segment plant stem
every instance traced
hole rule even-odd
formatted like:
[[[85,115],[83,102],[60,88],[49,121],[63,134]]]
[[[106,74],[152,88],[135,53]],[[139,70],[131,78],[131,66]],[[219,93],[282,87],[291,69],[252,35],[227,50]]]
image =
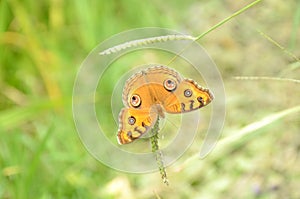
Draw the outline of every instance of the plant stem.
[[[170,185],[169,184],[166,172],[163,161],[163,156],[162,152],[159,148],[158,142],[159,136],[158,138],[159,126],[159,116],[155,124],[151,130],[151,135],[152,135],[150,139],[152,147],[152,152],[156,154],[155,155],[156,160],[159,170],[160,173],[163,181],[166,185]]]

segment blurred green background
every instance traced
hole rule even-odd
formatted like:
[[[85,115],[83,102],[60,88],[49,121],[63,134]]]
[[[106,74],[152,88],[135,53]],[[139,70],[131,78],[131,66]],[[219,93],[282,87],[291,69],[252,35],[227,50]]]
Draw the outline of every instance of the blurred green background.
[[[296,0],[284,1],[265,0],[207,35],[199,41],[208,52],[219,68],[226,88],[226,120],[220,141],[215,150],[206,158],[201,160],[197,158],[203,136],[199,135],[189,150],[173,165],[167,168],[170,184],[167,188],[162,182],[159,173],[137,174],[129,174],[116,171],[105,166],[96,160],[86,151],[77,134],[72,117],[72,92],[74,80],[81,63],[92,49],[110,36],[129,29],[144,27],[159,27],[168,28],[197,36],[252,1],[217,0],[207,1],[192,0],[158,1],[119,0],[103,1],[56,0],[34,1],[0,0],[0,198],[170,198],[300,198],[300,125],[299,102],[300,92],[299,83],[283,81],[261,80],[235,80],[233,76],[265,76],[296,79],[300,77],[300,64],[293,56],[300,56],[300,2]],[[264,33],[282,45],[284,49],[277,46],[259,31]]]

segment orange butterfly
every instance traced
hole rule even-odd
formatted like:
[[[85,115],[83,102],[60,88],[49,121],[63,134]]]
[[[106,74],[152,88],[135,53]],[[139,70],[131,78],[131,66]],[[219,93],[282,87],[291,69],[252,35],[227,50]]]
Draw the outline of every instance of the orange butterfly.
[[[165,66],[154,66],[135,74],[127,80],[123,90],[123,104],[126,106],[121,111],[119,115],[119,128],[117,137],[119,144],[126,144],[131,142],[148,132],[156,122],[158,116],[164,117],[164,112],[171,113],[182,113],[196,110],[210,103],[213,99],[212,93],[207,89],[200,86],[193,80],[189,79],[185,79],[176,71]]]

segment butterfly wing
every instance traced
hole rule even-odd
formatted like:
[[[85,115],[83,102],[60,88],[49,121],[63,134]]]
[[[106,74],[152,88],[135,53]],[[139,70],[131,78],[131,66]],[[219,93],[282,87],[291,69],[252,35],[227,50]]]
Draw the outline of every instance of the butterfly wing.
[[[165,109],[166,112],[171,113],[180,113],[192,111],[200,108],[207,105],[208,104],[213,100],[213,95],[208,89],[204,88],[199,85],[193,80],[188,79],[184,79],[184,80],[180,82],[176,89],[176,90],[173,91],[172,95],[169,95],[167,99],[164,101],[163,105]]]
[[[141,71],[135,74],[126,81],[123,91],[123,104],[128,107],[133,107],[130,102],[133,94],[138,94],[143,102],[139,108],[143,109],[144,108],[150,108],[150,106],[156,103],[160,103],[165,100],[170,93],[163,88],[163,84],[166,79],[171,79],[178,84],[183,79],[179,73],[172,69],[168,68],[164,66],[154,66],[156,67],[151,67]]]
[[[155,67],[151,67],[138,73],[137,73],[127,80],[123,90],[123,102],[126,108],[122,109],[119,116],[119,121],[118,142],[121,144],[125,144],[129,143],[145,134],[153,126],[157,119],[158,115],[164,117],[163,111],[170,113],[180,113],[187,112],[198,109],[210,103],[213,98],[212,93],[207,89],[200,87],[195,81],[191,80],[185,79],[177,72],[164,66],[157,66]]]
[[[119,116],[119,128],[117,137],[118,139],[119,144],[126,144],[131,142],[148,132],[149,129],[153,126],[157,119],[157,113],[153,112],[150,108],[148,109],[139,109],[127,108],[123,108],[120,113]]]

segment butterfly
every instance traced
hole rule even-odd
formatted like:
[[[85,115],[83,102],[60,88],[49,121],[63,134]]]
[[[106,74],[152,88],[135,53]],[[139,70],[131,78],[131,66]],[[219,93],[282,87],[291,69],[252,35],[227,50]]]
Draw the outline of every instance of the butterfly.
[[[122,99],[125,107],[120,111],[119,118],[119,128],[117,136],[118,142],[120,144],[128,144],[146,134],[154,125],[158,117],[165,117],[165,112],[173,114],[189,112],[200,108],[210,103],[214,98],[209,89],[201,87],[193,79],[186,79],[176,71],[165,66],[153,66],[155,67],[150,67],[135,74],[127,80],[123,89]]]

